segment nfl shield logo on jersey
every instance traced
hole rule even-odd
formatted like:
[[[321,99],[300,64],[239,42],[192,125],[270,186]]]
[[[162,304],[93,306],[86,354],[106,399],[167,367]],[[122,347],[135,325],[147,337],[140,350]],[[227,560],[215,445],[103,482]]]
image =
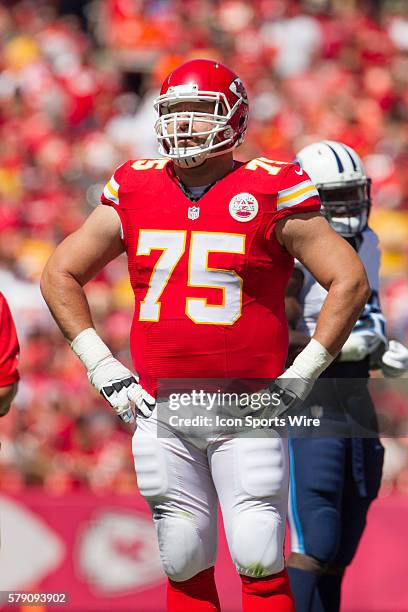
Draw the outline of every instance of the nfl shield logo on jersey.
[[[200,212],[200,208],[196,206],[193,206],[188,208],[188,218],[192,220],[196,220],[199,216]]]

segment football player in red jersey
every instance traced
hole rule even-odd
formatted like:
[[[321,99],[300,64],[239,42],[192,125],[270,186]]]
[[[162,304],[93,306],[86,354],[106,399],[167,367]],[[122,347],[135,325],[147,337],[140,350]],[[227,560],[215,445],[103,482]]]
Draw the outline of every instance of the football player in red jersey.
[[[158,379],[274,379],[285,406],[288,398],[304,398],[321,372],[333,361],[350,332],[369,294],[365,271],[354,250],[333,231],[321,214],[317,189],[299,165],[273,161],[262,157],[243,163],[234,161],[233,150],[243,141],[247,127],[248,102],[244,86],[236,74],[218,62],[196,59],[179,67],[166,78],[155,104],[159,116],[155,128],[163,159],[127,161],[117,169],[103,191],[102,202],[81,227],[56,249],[42,276],[42,292],[60,328],[87,369],[89,380],[126,422],[137,416],[133,447],[139,489],[151,507],[157,531],[163,566],[168,576],[167,610],[220,610],[214,577],[217,537],[217,499],[221,505],[229,546],[236,567],[242,578],[243,611],[293,611],[293,602],[284,565],[283,549],[288,487],[287,441],[270,431],[263,438],[227,436],[195,442],[161,423],[155,397]],[[138,377],[117,361],[95,330],[83,287],[105,264],[126,250],[130,278],[136,300],[130,342],[132,358]],[[296,256],[328,291],[313,337],[288,370],[284,371],[289,338],[284,306],[285,290]]]
[[[17,391],[19,376],[18,370],[19,344],[13,319],[9,307],[5,298],[0,292],[0,417],[5,415],[8,411]]]

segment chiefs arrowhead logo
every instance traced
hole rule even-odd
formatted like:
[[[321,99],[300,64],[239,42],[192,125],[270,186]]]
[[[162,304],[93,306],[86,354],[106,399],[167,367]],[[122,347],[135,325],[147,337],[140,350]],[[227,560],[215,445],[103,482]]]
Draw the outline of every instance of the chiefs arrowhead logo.
[[[76,545],[75,559],[77,567],[96,595],[106,596],[142,588],[149,588],[153,582],[162,581],[165,577],[161,565],[155,530],[150,518],[124,510],[110,510],[101,512],[92,519],[80,535]]]
[[[237,77],[234,81],[232,81],[229,87],[230,91],[234,93],[238,98],[240,98],[246,103],[248,102],[247,93],[245,88],[240,78]]]

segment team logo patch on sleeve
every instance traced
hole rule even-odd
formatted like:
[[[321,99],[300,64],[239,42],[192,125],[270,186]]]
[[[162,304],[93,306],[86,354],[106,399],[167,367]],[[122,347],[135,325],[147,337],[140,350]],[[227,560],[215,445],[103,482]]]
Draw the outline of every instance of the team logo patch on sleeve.
[[[250,221],[255,218],[258,212],[259,208],[258,202],[255,197],[251,194],[247,193],[241,193],[234,196],[231,200],[229,204],[229,211],[232,217],[236,220],[242,222],[246,222]]]

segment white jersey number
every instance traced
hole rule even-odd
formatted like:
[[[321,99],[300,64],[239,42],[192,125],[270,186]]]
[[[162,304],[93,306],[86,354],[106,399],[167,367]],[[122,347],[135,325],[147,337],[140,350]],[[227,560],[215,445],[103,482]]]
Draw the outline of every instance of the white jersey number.
[[[215,288],[222,290],[223,300],[221,305],[209,305],[206,298],[187,298],[185,311],[188,317],[198,324],[216,324],[231,325],[241,316],[242,304],[242,279],[234,270],[217,269],[208,267],[208,257],[210,252],[219,252],[245,254],[245,235],[237,234],[227,234],[212,232],[192,232],[190,246],[188,266],[188,286]],[[172,231],[140,230],[136,255],[150,255],[152,250],[163,250],[151,274],[148,290],[144,299],[140,304],[139,320],[148,321],[158,321],[160,317],[160,298],[174,270],[186,248],[187,231]]]
[[[149,284],[149,288],[144,299],[140,304],[140,309],[139,320],[148,321],[158,321],[160,317],[160,310],[161,304],[159,300],[162,293],[167,284],[174,269],[185,250],[186,232],[181,231],[170,231],[140,230],[136,255],[150,255],[152,250],[162,250],[162,253],[153,269]]]

